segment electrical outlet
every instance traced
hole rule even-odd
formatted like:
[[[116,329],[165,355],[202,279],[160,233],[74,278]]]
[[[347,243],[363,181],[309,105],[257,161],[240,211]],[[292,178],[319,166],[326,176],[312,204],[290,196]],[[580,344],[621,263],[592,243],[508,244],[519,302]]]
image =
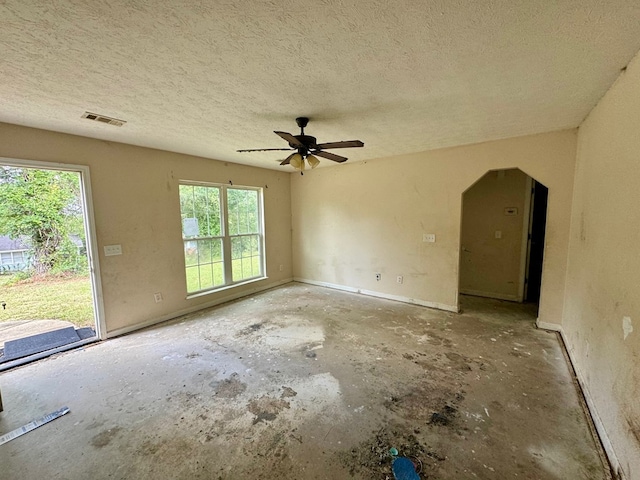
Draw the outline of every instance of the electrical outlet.
[[[379,281],[381,280],[381,275],[380,273],[376,273],[376,280]]]
[[[496,230],[495,233],[495,238],[497,239],[501,239],[502,237],[502,231],[498,230]]]
[[[279,265],[279,271],[281,271],[282,273],[283,269],[283,265],[281,265],[283,264]]]
[[[121,255],[122,253],[122,249],[120,244],[115,244],[117,245],[110,245],[104,246],[104,252],[105,256],[112,256]]]
[[[163,298],[161,293],[159,292],[154,294],[154,299],[156,303],[159,303],[163,301]]]
[[[399,284],[403,284],[403,276],[397,276],[397,283]]]
[[[436,235],[434,234],[423,234],[423,242],[434,243],[436,242]]]

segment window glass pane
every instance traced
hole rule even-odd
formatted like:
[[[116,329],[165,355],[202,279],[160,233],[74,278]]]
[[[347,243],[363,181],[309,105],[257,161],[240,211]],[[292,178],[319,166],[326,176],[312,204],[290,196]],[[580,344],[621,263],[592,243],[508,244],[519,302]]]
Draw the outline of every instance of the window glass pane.
[[[195,186],[193,193],[193,202],[194,216],[197,220],[198,226],[198,232],[196,236],[201,237],[209,236],[209,225],[208,202],[208,193],[206,187],[199,186]]]
[[[200,290],[200,285],[199,278],[198,267],[186,267],[187,291],[190,292],[194,292]]]
[[[207,264],[212,262],[211,248],[212,244],[212,240],[200,240],[196,243],[198,243],[198,264]]]
[[[219,286],[224,285],[224,264],[221,262],[217,262],[212,265],[213,271],[214,285]]]
[[[192,197],[193,197],[193,186],[187,185],[179,185],[180,202],[181,214],[183,220],[186,218],[194,217]]]
[[[222,240],[223,239],[213,239],[212,242],[212,261],[216,262],[220,262],[223,261]]]
[[[231,238],[232,262],[232,277],[233,281],[238,281],[243,279],[242,274],[242,261],[241,257],[242,253],[242,237]]]
[[[197,265],[198,254],[197,241],[184,241],[185,259],[185,264],[187,267]]]
[[[239,281],[243,279],[242,274],[242,260],[240,259],[236,259],[232,261],[232,278],[234,282],[235,282]]]
[[[3,264],[8,264],[12,263],[12,260],[11,253],[4,253],[0,254],[0,259]]]
[[[253,195],[250,196],[248,203],[248,232],[252,233],[256,233],[260,231],[259,228],[258,213],[259,215],[258,204],[258,191],[252,191]]]
[[[220,189],[218,188],[207,187],[208,195],[207,201],[209,214],[209,236],[222,236],[222,221],[220,195]]]
[[[193,238],[213,236],[218,236],[222,235],[221,221],[220,198],[220,187],[214,187],[194,186],[188,185],[180,185],[180,198],[183,238]]]
[[[259,248],[259,235],[245,236],[231,238],[232,246],[232,275],[233,281],[239,281],[259,276],[261,273],[261,264]]]
[[[214,285],[213,279],[212,264],[199,265],[200,283],[200,288],[201,290],[213,287]]]
[[[229,234],[235,235],[259,232],[258,227],[258,191],[254,190],[238,189],[229,188],[227,191]]]
[[[234,237],[236,238],[231,238],[231,251],[232,259],[240,259],[242,255],[242,237]]]
[[[259,244],[259,236],[257,235],[253,235],[250,237],[251,243],[251,255],[260,255]]]

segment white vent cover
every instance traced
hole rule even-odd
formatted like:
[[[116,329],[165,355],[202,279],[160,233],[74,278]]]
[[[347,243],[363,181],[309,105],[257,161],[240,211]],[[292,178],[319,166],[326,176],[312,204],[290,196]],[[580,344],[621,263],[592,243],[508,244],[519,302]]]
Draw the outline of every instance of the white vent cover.
[[[81,117],[86,119],[103,123],[116,126],[123,126],[127,121],[117,119],[94,113],[89,112],[85,112]]]

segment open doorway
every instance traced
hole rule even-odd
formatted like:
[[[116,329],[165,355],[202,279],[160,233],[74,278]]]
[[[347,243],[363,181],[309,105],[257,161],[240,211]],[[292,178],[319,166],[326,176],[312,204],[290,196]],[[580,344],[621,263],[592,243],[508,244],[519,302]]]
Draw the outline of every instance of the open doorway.
[[[459,292],[463,294],[520,302],[539,303],[542,273],[548,190],[545,186],[517,168],[489,171],[463,193],[462,206]]]
[[[525,280],[524,300],[528,302],[539,303],[544,255],[544,246],[545,240],[548,194],[548,188],[541,183],[532,179],[531,199],[530,203],[531,207],[527,240],[528,240],[526,273]]]
[[[0,159],[0,371],[61,351],[88,343],[103,337],[103,330],[97,270],[92,253],[95,249],[88,168],[78,166]]]

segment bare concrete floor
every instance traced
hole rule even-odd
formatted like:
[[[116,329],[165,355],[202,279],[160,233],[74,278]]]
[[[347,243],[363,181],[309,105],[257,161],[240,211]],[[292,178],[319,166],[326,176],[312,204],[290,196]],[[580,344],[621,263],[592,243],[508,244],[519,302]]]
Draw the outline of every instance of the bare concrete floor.
[[[71,413],[0,447],[0,479],[392,479],[388,450],[393,446],[420,465],[422,479],[609,479],[591,433],[556,335],[534,329],[535,316],[530,306],[466,297],[461,315],[299,284],[289,285],[109,341],[3,373],[0,380],[5,410],[0,416],[0,433],[5,433],[62,406],[70,406]]]

